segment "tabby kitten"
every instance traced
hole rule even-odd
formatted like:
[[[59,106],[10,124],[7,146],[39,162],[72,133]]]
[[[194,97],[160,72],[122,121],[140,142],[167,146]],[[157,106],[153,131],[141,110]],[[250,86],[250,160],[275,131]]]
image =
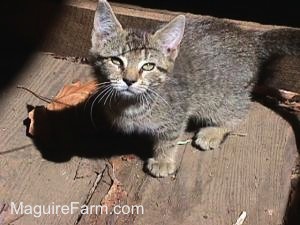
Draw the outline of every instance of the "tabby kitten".
[[[91,60],[97,78],[99,82],[99,90],[93,103],[97,103],[104,110],[106,118],[115,129],[128,134],[135,133],[145,133],[152,137],[155,142],[153,153],[153,158],[148,159],[146,167],[153,176],[160,177],[165,177],[175,172],[177,150],[176,141],[187,128],[188,121],[192,119],[201,125],[205,121],[206,126],[199,129],[194,138],[194,144],[202,150],[217,149],[228,133],[234,129],[248,111],[253,85],[262,64],[271,56],[275,54],[300,54],[300,33],[297,29],[286,32],[285,28],[274,31],[257,32],[241,30],[238,26],[233,23],[216,18],[179,15],[170,22],[155,32],[124,30],[106,0],[100,0],[95,15],[92,36]]]

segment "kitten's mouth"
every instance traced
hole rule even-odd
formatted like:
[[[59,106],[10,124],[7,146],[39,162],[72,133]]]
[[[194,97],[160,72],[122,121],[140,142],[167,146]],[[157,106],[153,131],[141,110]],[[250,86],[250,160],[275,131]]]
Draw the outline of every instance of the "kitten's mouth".
[[[131,100],[138,98],[144,91],[140,88],[137,87],[124,85],[122,82],[121,84],[115,85],[113,85],[114,89],[118,92],[118,94],[121,98],[123,97],[125,99],[133,99]]]
[[[121,90],[118,91],[122,94],[121,95],[127,96],[131,96],[134,97],[135,95],[135,97],[143,93],[143,91],[138,88],[135,88],[130,86],[130,87],[125,88]]]
[[[127,89],[125,90],[120,91],[121,94],[125,96],[134,96],[137,94],[135,93],[131,90],[129,89]]]

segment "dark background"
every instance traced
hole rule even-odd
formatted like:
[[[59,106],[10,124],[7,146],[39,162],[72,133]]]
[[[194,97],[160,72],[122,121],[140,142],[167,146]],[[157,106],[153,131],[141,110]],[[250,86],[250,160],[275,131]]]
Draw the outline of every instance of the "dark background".
[[[235,19],[240,20],[253,21],[268,24],[284,25],[296,27],[300,27],[300,2],[297,0],[287,0],[283,1],[269,0],[254,1],[248,0],[233,1],[225,0],[164,0],[150,0],[146,1],[140,0],[111,0],[114,2],[132,4],[144,7],[156,9],[163,9],[175,11],[195,13],[205,15],[209,15],[218,17]]]

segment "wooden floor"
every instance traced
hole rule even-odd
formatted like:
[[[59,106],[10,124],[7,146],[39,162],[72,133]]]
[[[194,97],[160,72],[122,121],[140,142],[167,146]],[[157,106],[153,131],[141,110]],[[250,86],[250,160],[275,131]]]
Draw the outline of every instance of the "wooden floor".
[[[289,124],[274,112],[258,103],[253,103],[250,114],[236,132],[247,136],[231,135],[219,151],[204,152],[198,151],[189,144],[180,146],[182,154],[180,168],[176,176],[162,179],[153,178],[143,172],[143,162],[136,156],[116,156],[109,159],[74,157],[65,162],[58,163],[43,158],[31,138],[27,137],[23,121],[27,116],[26,104],[38,105],[45,104],[29,93],[15,87],[22,85],[41,95],[51,97],[66,84],[78,79],[87,80],[91,78],[89,66],[61,59],[57,59],[48,54],[40,53],[35,56],[20,75],[17,80],[0,94],[0,203],[9,202],[37,205],[46,205],[53,204],[68,205],[72,202],[90,205],[106,204],[110,206],[114,204],[140,205],[144,206],[144,214],[119,215],[115,214],[103,215],[81,215],[78,210],[73,214],[43,215],[39,218],[26,214],[12,223],[16,225],[55,224],[127,224],[149,224],[154,225],[177,224],[229,225],[234,224],[242,211],[246,211],[247,217],[243,225],[277,225],[282,224],[289,193],[291,172],[297,153],[293,131]],[[3,212],[0,216],[0,225],[4,224],[8,217]],[[187,134],[187,140],[192,135]]]

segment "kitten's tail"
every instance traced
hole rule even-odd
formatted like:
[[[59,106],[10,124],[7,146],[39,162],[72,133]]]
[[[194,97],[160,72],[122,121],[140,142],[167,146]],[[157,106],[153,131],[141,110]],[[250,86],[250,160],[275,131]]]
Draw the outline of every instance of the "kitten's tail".
[[[262,58],[264,62],[263,66],[262,75],[259,80],[265,85],[277,89],[283,89],[295,92],[300,93],[300,29],[286,28],[281,29],[277,29],[261,33],[260,38],[260,44],[262,44],[261,53],[263,53]]]
[[[276,56],[283,56],[287,55],[296,56],[300,56],[300,29],[288,28],[281,28],[263,32],[261,36],[262,38],[263,47],[265,52],[269,57]]]

